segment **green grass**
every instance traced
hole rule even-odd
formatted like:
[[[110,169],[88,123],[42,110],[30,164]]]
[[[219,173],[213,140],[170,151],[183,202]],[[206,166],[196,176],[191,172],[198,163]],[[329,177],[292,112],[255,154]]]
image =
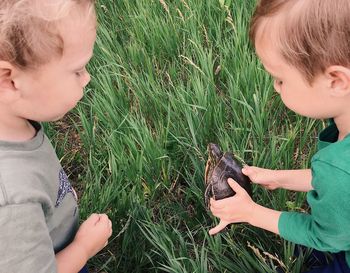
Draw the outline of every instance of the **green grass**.
[[[83,219],[93,212],[107,212],[113,222],[114,230],[109,246],[90,261],[90,268],[100,272],[275,272],[278,266],[285,272],[301,272],[304,256],[293,257],[294,245],[272,234],[247,225],[239,224],[231,226],[229,230],[214,237],[208,236],[208,230],[217,222],[205,209],[203,201],[206,148],[207,142],[217,142],[226,150],[230,150],[247,163],[269,168],[300,168],[307,167],[314,148],[317,129],[322,125],[300,117],[287,110],[273,91],[270,78],[263,70],[247,38],[247,28],[255,1],[235,0],[204,1],[200,0],[100,0],[97,5],[99,20],[98,36],[94,57],[89,67],[92,78],[83,100],[70,116],[70,129],[49,128],[59,155],[66,166],[71,169],[71,178],[81,190],[80,208]],[[271,192],[254,186],[254,199],[259,203],[278,210],[297,209],[304,205],[304,194],[290,194],[283,190]],[[73,132],[78,132],[79,137],[71,138]]]

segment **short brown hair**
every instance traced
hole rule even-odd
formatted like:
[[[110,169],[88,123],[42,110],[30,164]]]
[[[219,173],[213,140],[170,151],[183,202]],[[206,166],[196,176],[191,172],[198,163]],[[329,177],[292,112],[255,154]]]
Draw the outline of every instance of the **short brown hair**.
[[[279,25],[279,29],[276,36],[279,49],[281,54],[288,63],[294,66],[305,75],[305,79],[311,84],[316,76],[325,71],[330,65],[338,65],[350,67],[350,0],[260,0],[258,3],[251,21],[249,36],[252,42],[255,43],[257,31],[264,20],[270,20],[282,12],[284,16],[283,20]]]
[[[54,56],[58,56],[62,55],[64,46],[63,41],[57,29],[57,23],[60,19],[64,19],[71,9],[86,5],[89,9],[93,10],[94,4],[94,0],[57,0],[53,1],[43,0],[0,0],[0,60],[9,62],[17,67],[24,69],[29,69],[48,62]]]

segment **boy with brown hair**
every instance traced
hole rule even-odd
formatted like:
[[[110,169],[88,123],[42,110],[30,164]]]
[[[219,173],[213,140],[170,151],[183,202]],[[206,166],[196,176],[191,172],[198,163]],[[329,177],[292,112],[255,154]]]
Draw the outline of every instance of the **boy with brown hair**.
[[[221,222],[209,232],[213,235],[230,223],[245,222],[275,233],[290,241],[325,252],[335,253],[333,263],[313,269],[311,272],[350,272],[350,102],[350,0],[261,0],[258,4],[251,22],[250,37],[256,48],[257,54],[268,73],[272,75],[275,89],[287,107],[300,115],[317,119],[332,119],[331,124],[319,134],[318,152],[312,157],[310,169],[296,170],[272,170],[249,166],[244,166],[243,171],[253,182],[272,190],[278,188],[307,192],[307,201],[311,209],[310,213],[290,212],[281,212],[264,207],[255,203],[239,185],[229,178],[229,183],[237,194],[233,197],[218,201],[211,200],[211,211]]]
[[[112,225],[106,214],[93,214],[78,227],[77,197],[56,155],[39,122],[53,121],[61,118],[76,105],[83,95],[83,90],[90,80],[90,76],[85,67],[91,58],[96,37],[96,19],[93,0],[0,0],[0,7],[0,271],[8,273],[68,273],[87,272],[86,262],[106,245],[112,233]]]

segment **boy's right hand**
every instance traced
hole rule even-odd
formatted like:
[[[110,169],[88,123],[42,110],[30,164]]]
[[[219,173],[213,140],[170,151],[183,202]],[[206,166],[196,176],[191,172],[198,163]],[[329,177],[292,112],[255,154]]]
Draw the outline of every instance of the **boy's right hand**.
[[[73,243],[79,246],[85,253],[88,259],[97,254],[100,250],[106,246],[108,242],[108,238],[112,235],[112,224],[107,215],[105,214],[92,214],[89,218],[82,223],[73,241]]]
[[[242,170],[243,174],[244,174],[249,177],[252,182],[260,185],[266,188],[266,189],[273,190],[278,188],[281,187],[281,186],[276,179],[276,174],[274,170],[261,168],[259,167],[245,165]]]

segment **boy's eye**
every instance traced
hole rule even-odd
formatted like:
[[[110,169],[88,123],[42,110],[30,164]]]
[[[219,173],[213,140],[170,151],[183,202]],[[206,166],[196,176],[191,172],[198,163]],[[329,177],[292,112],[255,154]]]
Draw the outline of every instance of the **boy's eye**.
[[[274,79],[275,84],[278,84],[276,85],[280,86],[284,83],[283,82],[282,80]]]
[[[86,70],[85,66],[84,68],[80,70],[75,72],[75,74],[77,77],[81,77],[86,71]]]

